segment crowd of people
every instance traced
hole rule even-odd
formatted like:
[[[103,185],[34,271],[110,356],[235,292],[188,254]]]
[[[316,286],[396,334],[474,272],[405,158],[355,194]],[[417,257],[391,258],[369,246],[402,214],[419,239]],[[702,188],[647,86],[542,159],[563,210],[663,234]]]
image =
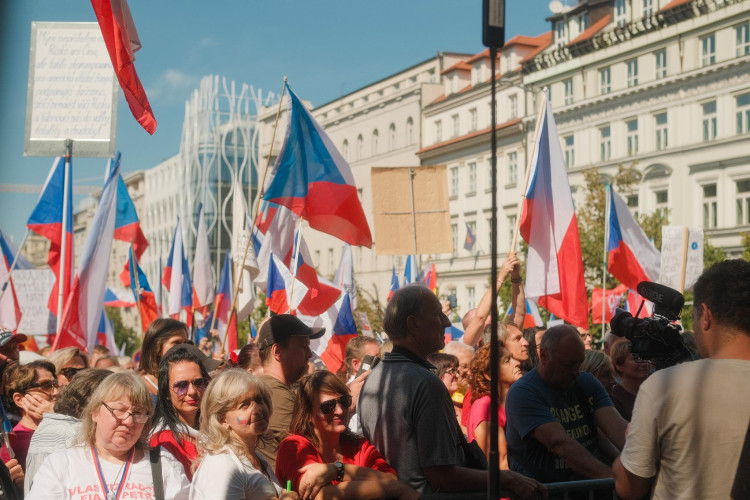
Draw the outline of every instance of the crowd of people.
[[[18,350],[26,335],[0,331],[0,366],[4,412],[13,430],[3,434],[0,474],[3,498],[65,499],[270,499],[481,498],[487,489],[490,449],[498,448],[500,487],[519,498],[547,498],[545,483],[612,477],[622,498],[727,498],[747,487],[746,473],[749,450],[742,451],[750,418],[750,393],[745,382],[750,372],[750,263],[728,260],[707,270],[695,285],[694,316],[696,360],[660,371],[633,353],[629,340],[606,333],[599,349],[592,349],[589,334],[568,325],[521,330],[524,300],[518,260],[512,253],[499,272],[497,287],[510,278],[515,312],[497,324],[499,370],[497,443],[491,443],[491,291],[463,318],[465,337],[444,343],[450,308],[425,286],[408,285],[393,293],[382,320],[388,343],[360,335],[348,343],[341,371],[334,373],[311,365],[310,341],[324,335],[324,329],[308,327],[294,315],[277,315],[263,321],[256,339],[225,360],[207,356],[203,346],[192,344],[186,324],[169,318],[155,320],[144,336],[138,364],[98,347],[90,355],[73,347],[36,355]]]

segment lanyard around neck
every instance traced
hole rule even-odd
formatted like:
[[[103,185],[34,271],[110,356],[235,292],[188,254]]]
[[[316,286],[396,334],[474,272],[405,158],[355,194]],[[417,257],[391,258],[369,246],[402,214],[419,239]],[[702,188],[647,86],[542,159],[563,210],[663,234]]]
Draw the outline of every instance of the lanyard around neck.
[[[117,491],[111,493],[108,489],[95,446],[93,444],[91,448],[97,475],[107,500],[118,500],[121,494],[134,457],[135,451],[135,447],[132,448],[128,459],[124,465],[124,469],[117,488]],[[117,477],[115,477],[115,481],[117,481]],[[112,484],[117,484],[116,482]]]

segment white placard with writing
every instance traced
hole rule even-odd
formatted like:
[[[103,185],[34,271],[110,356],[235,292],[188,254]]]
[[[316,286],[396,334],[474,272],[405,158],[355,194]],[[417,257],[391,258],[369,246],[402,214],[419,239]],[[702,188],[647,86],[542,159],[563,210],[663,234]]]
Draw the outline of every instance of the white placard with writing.
[[[683,258],[685,258],[685,270],[683,291],[689,289],[693,286],[703,270],[703,230],[697,227],[691,228],[680,226],[663,226],[662,231],[661,266],[659,283],[680,291],[682,278]]]
[[[117,89],[116,80],[108,52],[97,23],[58,23],[32,22],[25,142],[24,154],[28,156],[62,156],[66,154],[65,139],[73,140],[73,156],[106,157],[114,155],[117,103]]]
[[[19,333],[39,335],[51,333],[55,333],[56,319],[50,312],[47,306],[50,293],[54,285],[55,279],[53,272],[49,269],[30,269],[24,270],[16,269],[12,276],[15,290],[22,316],[18,329]]]

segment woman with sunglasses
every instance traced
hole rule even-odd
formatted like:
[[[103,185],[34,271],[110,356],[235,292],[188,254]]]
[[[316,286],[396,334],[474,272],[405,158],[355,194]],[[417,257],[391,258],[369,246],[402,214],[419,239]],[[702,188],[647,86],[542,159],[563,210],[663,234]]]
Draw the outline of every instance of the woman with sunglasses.
[[[320,496],[343,499],[397,498],[402,499],[419,498],[419,494],[404,483],[398,481],[394,470],[366,439],[353,434],[347,427],[352,400],[347,387],[336,375],[327,371],[318,371],[301,378],[290,430],[291,435],[281,442],[278,449],[276,474],[283,483],[289,480],[302,499],[313,499]]]
[[[12,364],[7,370],[5,392],[12,409],[16,408],[20,411],[21,419],[13,429],[15,440],[12,445],[12,449],[18,462],[24,471],[26,467],[26,459],[31,439],[42,419],[43,414],[47,412],[51,413],[59,392],[54,365],[46,360],[39,360],[23,365]],[[12,458],[4,445],[0,457],[5,463]]]
[[[256,450],[257,442],[266,431],[272,410],[271,395],[269,389],[261,379],[241,369],[234,368],[223,371],[212,380],[205,391],[201,405],[200,425],[202,434],[200,457],[190,489],[190,500],[210,500],[220,498],[226,500],[265,500],[281,498],[291,500],[299,498],[295,493],[284,493],[272,469]]]
[[[61,388],[67,385],[75,374],[81,370],[89,367],[89,359],[86,353],[75,347],[69,347],[54,351],[49,357],[49,361],[54,364],[56,371],[58,382]]]
[[[204,360],[208,359],[193,345],[178,345],[168,351],[160,361],[158,381],[159,388],[154,419],[154,425],[150,441],[151,446],[163,446],[181,462],[188,479],[192,480],[192,463],[198,456],[197,444],[201,401],[209,379],[209,374],[198,355],[202,356]]]
[[[112,374],[102,381],[92,395],[81,416],[82,426],[76,446],[53,453],[46,458],[37,472],[27,500],[99,498],[110,500],[135,497],[154,498],[154,473],[149,459],[147,440],[153,406],[148,390],[141,378],[132,373],[121,372]],[[161,477],[156,476],[162,483],[165,500],[187,498],[189,485],[179,462],[166,451],[162,449],[160,459]]]

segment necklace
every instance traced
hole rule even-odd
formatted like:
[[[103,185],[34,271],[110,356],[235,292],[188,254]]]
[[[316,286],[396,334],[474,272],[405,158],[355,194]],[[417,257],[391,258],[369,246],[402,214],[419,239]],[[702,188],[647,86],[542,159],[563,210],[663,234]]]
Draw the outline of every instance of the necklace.
[[[113,485],[117,484],[117,488],[116,492],[108,489],[105,477],[98,456],[95,446],[92,445],[91,448],[98,479],[100,483],[107,500],[118,500],[121,494],[133,460],[135,452],[135,447],[131,448],[131,450],[127,460],[122,466],[115,477],[115,482]],[[120,477],[119,483],[118,485],[117,478]],[[119,475],[122,471],[122,476]]]

